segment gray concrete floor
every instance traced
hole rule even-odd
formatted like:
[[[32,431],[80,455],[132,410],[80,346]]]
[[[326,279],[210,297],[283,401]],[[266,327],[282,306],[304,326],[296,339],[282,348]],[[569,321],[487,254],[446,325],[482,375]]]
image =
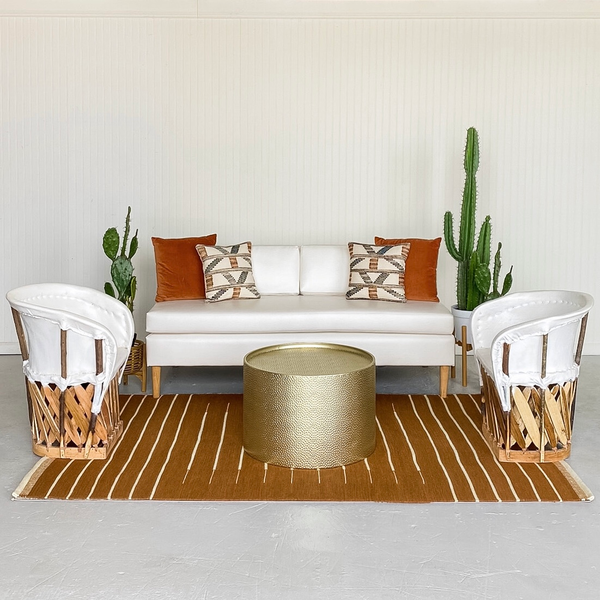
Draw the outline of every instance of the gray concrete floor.
[[[575,503],[436,504],[420,505],[366,503],[234,502],[20,501],[11,501],[11,493],[37,460],[31,451],[23,379],[18,356],[0,356],[0,599],[27,600],[75,597],[90,599],[328,599],[528,599],[571,597],[577,600],[600,598],[600,501]],[[583,357],[571,465],[593,492],[600,494],[600,410],[595,397],[600,385],[600,357]],[[164,373],[163,392],[241,392],[241,369],[177,369]],[[437,393],[437,370],[422,368],[379,368],[378,391],[385,393]],[[471,363],[467,391],[477,391],[477,378]],[[139,383],[132,377],[126,390],[139,391]],[[465,392],[459,381],[453,381],[450,392]]]

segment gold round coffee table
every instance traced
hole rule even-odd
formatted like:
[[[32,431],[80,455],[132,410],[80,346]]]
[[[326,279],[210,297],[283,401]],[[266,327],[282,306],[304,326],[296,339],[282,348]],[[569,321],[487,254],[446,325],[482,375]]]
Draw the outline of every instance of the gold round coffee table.
[[[375,359],[369,352],[348,346],[320,343],[298,343],[265,347],[250,353],[244,358],[243,443],[246,453],[263,462],[288,467],[313,469],[339,466],[362,460],[371,454],[375,447],[376,430],[375,413]]]

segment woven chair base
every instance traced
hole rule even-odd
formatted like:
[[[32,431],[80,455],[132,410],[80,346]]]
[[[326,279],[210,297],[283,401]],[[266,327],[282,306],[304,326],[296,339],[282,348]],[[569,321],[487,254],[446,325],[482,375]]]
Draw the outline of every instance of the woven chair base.
[[[92,418],[91,407],[94,394],[94,385],[89,383],[69,387],[61,394],[60,389],[53,384],[45,386],[38,382],[26,381],[31,405],[32,448],[35,454],[43,457],[77,459],[105,459],[122,433],[122,422],[119,417],[118,391],[118,375],[110,383],[101,408],[91,432],[90,425]],[[63,417],[61,420],[61,395],[63,399]]]
[[[511,411],[504,411],[493,379],[481,368],[482,390],[483,433],[494,455],[502,462],[554,462],[563,460],[569,457],[571,450],[571,440],[577,381],[568,382],[563,385],[551,385],[547,390],[534,386],[515,386],[511,388]]]

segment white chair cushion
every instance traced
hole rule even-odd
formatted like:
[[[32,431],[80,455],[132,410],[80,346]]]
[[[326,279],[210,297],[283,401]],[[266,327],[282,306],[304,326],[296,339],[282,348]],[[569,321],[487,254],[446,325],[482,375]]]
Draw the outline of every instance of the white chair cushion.
[[[98,414],[109,383],[122,368],[129,354],[134,334],[134,321],[131,313],[124,304],[98,290],[60,283],[47,283],[20,287],[8,292],[7,298],[11,306],[19,312],[24,329],[28,347],[28,357],[23,364],[24,374],[32,381],[39,381],[44,385],[55,384],[63,391],[69,386],[89,382],[95,385],[92,412]],[[66,377],[63,376],[60,343],[61,329],[67,332]],[[95,340],[103,340],[103,372],[97,373]]]
[[[504,410],[510,410],[510,386],[527,385],[543,388],[553,384],[563,384],[578,377],[579,365],[575,360],[582,317],[588,313],[593,304],[593,299],[586,293],[560,291],[534,291],[515,293],[480,304],[472,314],[473,344],[477,359],[495,382]],[[542,368],[543,336],[547,336],[547,353],[544,374]],[[507,376],[503,370],[505,345],[510,346]]]
[[[347,245],[310,245],[300,247],[300,294],[305,295],[316,295],[320,294],[345,296],[348,289],[350,268],[349,250]]]
[[[288,294],[297,295],[299,291],[300,251],[298,246],[277,246],[252,246],[252,255],[253,272],[256,286],[261,296]]]
[[[278,296],[265,296],[253,302],[236,302],[206,303],[201,300],[188,300],[156,303],[147,315],[147,333],[193,334],[206,333],[241,334],[250,333],[298,332],[299,337],[308,332],[376,332],[385,333],[450,335],[453,330],[453,320],[449,310],[439,303],[412,301],[397,303],[362,301],[349,301],[343,296],[305,296],[282,295]]]

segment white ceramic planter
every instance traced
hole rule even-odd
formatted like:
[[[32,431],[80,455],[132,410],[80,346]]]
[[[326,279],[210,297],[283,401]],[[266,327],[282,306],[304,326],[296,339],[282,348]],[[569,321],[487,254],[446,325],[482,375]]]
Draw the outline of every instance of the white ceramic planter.
[[[457,305],[454,305],[450,308],[454,318],[455,337],[458,341],[462,341],[462,326],[466,326],[467,330],[467,344],[473,345],[471,322],[472,311],[466,310],[461,310],[457,308]]]

